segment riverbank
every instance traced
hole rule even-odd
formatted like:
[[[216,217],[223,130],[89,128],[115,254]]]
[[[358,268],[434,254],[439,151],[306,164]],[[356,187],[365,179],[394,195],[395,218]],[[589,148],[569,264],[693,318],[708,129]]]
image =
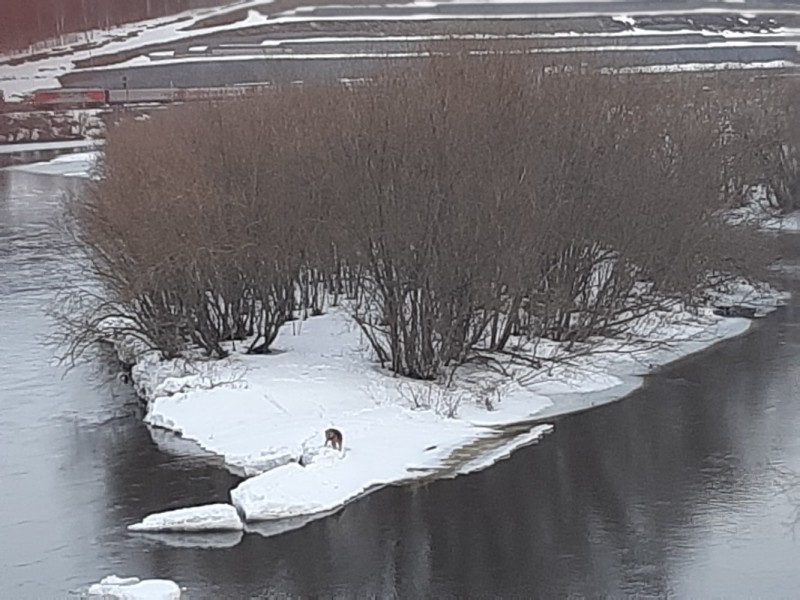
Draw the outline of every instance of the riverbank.
[[[76,110],[38,110],[7,112],[0,113],[0,144],[66,143],[89,143],[105,135],[104,111],[100,109]]]
[[[484,469],[535,441],[552,428],[542,420],[620,399],[642,384],[642,376],[663,365],[745,332],[752,321],[715,315],[711,305],[736,304],[757,308],[761,315],[772,310],[786,298],[781,293],[740,284],[695,312],[677,309],[656,313],[633,324],[626,340],[601,340],[584,354],[567,357],[559,345],[540,341],[537,357],[560,359],[539,370],[504,360],[505,375],[482,368],[464,367],[458,372],[451,387],[398,378],[376,365],[356,325],[340,310],[285,325],[274,345],[273,354],[253,357],[234,347],[228,359],[211,361],[188,358],[163,362],[155,352],[139,353],[130,340],[117,340],[117,349],[123,361],[133,363],[131,376],[138,395],[147,403],[146,422],[153,427],[165,429],[222,458],[229,469],[247,478],[231,492],[231,501],[245,522],[287,520],[301,526],[317,516],[329,515],[355,499],[384,486],[426,478],[451,477]],[[342,452],[325,447],[324,431],[332,426],[344,433]],[[193,530],[203,528],[193,519]],[[166,519],[165,528],[177,528]]]
[[[68,177],[89,178],[96,165],[102,150],[92,149],[103,146],[103,140],[95,140],[70,143],[60,143],[54,142],[37,144],[7,145],[0,147],[0,165],[4,158],[23,161],[29,160],[33,157],[57,153],[56,157],[49,160],[16,164],[12,163],[4,168],[10,171],[16,171],[34,174]]]
[[[536,347],[520,350],[545,362],[539,369],[496,357],[507,374],[471,366],[462,368],[450,388],[396,377],[379,368],[358,328],[344,311],[332,308],[328,314],[286,324],[268,356],[251,356],[234,347],[228,359],[207,362],[194,356],[163,362],[155,352],[142,352],[128,340],[116,340],[122,361],[133,365],[132,377],[137,393],[147,403],[146,423],[219,457],[232,472],[247,478],[230,495],[240,517],[247,522],[289,520],[305,525],[310,516],[325,516],[364,494],[387,485],[423,478],[451,477],[484,469],[543,436],[552,427],[543,420],[620,399],[641,384],[641,377],[655,368],[748,330],[750,320],[714,315],[712,305],[746,305],[765,312],[781,302],[781,294],[741,284],[726,295],[709,298],[709,305],[696,311],[662,311],[633,323],[625,340],[599,340],[583,353],[569,356],[561,345],[539,340]],[[97,153],[86,153],[17,169],[85,176]],[[333,426],[344,433],[343,452],[324,447],[324,431]],[[217,522],[191,519],[193,529],[215,529]],[[173,522],[154,520],[163,524],[148,530],[176,528]]]

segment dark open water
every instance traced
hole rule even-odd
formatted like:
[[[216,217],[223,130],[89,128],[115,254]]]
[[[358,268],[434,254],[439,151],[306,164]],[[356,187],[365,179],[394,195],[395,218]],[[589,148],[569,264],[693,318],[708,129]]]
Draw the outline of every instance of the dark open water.
[[[782,490],[785,469],[800,470],[800,298],[755,326],[749,333],[661,372],[626,400],[559,420],[553,434],[485,472],[418,487],[388,488],[304,528],[268,539],[255,533],[204,540],[227,548],[176,547],[188,540],[129,535],[124,527],[150,512],[224,499],[236,479],[218,466],[160,451],[141,422],[138,404],[123,385],[108,383],[84,368],[63,379],[43,342],[52,327],[44,313],[61,279],[63,261],[50,223],[59,215],[58,195],[74,184],[61,178],[0,171],[0,520],[0,598],[59,598],[107,574],[169,577],[188,587],[191,598],[342,597],[456,598],[654,597],[796,598],[800,589],[800,539],[793,538],[793,502]],[[800,265],[800,236],[784,241],[791,263]],[[800,292],[800,280],[787,279],[787,285]]]

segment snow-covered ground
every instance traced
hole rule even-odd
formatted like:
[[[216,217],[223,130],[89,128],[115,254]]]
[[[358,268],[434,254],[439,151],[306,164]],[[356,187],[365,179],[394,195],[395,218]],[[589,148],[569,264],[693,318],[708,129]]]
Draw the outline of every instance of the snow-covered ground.
[[[119,577],[115,575],[111,575],[90,586],[88,590],[88,597],[106,600],[181,600],[181,589],[174,581],[159,579],[141,580],[135,577]]]
[[[86,38],[92,42],[92,48],[80,49],[83,42],[70,45],[74,52],[63,54],[71,47],[54,47],[48,52],[34,54],[30,60],[15,64],[8,64],[12,58],[15,63],[25,56],[18,54],[0,59],[0,89],[4,92],[6,101],[18,101],[36,89],[60,87],[57,77],[73,69],[75,61],[126,51],[164,42],[176,41],[201,35],[265,23],[268,18],[255,10],[249,12],[247,17],[235,23],[199,29],[189,29],[210,16],[218,16],[248,8],[255,8],[270,4],[273,0],[251,0],[211,9],[201,9],[167,17],[129,24],[108,30],[99,30],[86,33]]]
[[[267,520],[266,535],[301,526],[315,517],[327,515],[354,499],[386,485],[427,477],[448,477],[483,469],[510,455],[517,448],[534,442],[551,429],[541,419],[621,398],[641,383],[641,375],[661,365],[748,330],[750,320],[715,316],[709,307],[694,314],[676,308],[642,319],[632,331],[632,339],[599,341],[594,351],[539,370],[508,363],[509,377],[465,366],[451,388],[395,377],[375,365],[356,325],[338,308],[325,315],[288,324],[281,332],[270,356],[249,356],[237,350],[225,361],[181,360],[162,361],[154,351],[134,356],[136,345],[124,340],[116,341],[123,360],[135,362],[131,375],[137,391],[149,403],[145,421],[153,427],[165,428],[223,458],[230,469],[249,477],[230,493],[232,502],[248,522]],[[733,302],[759,307],[763,313],[780,302],[781,295],[740,284],[731,294],[713,298],[718,305]],[[324,446],[324,430],[334,426],[344,434],[344,448],[340,451]],[[538,356],[555,357],[561,350],[559,344],[540,342]]]
[[[576,40],[577,38],[606,39],[623,41],[627,38],[636,37],[647,37],[656,40],[660,37],[691,36],[722,38],[730,38],[732,43],[737,39],[752,37],[753,33],[727,30],[697,30],[689,29],[661,30],[632,27],[628,29],[617,31],[593,32],[588,33],[572,31],[494,34],[484,33],[460,33],[428,35],[393,35],[371,36],[357,35],[323,36],[272,38],[263,41],[258,44],[222,44],[220,48],[234,48],[245,49],[249,47],[268,48],[278,48],[300,45],[317,45],[351,43],[362,43],[371,46],[387,43],[407,42],[412,43],[437,42],[456,40],[470,41],[529,40]],[[777,28],[771,33],[777,36],[800,37],[800,28]],[[208,50],[206,46],[202,46],[202,51]],[[668,46],[656,46],[660,49]],[[620,47],[615,44],[612,48]],[[761,44],[767,45],[768,41]]]

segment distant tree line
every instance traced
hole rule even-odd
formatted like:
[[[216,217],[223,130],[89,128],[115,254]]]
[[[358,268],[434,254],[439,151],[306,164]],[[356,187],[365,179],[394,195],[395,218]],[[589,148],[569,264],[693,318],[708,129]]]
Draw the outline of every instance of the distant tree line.
[[[0,51],[21,50],[39,42],[51,41],[56,42],[65,35],[95,29],[107,29],[126,23],[169,15],[191,9],[227,4],[229,0],[4,0],[0,17]]]
[[[676,305],[697,306],[708,288],[740,277],[763,278],[773,257],[768,240],[749,225],[726,225],[724,210],[742,203],[748,184],[763,183],[775,190],[797,190],[797,82],[785,77],[747,84],[747,75],[612,76],[595,73],[546,73],[528,59],[493,55],[481,57],[454,56],[420,61],[414,71],[389,71],[370,84],[355,86],[327,83],[280,87],[259,97],[231,102],[187,105],[155,113],[149,121],[125,120],[110,128],[101,179],[70,205],[71,228],[85,250],[98,293],[70,293],[62,305],[73,357],[104,334],[102,324],[114,317],[120,332],[135,335],[170,358],[193,346],[213,357],[226,357],[234,340],[254,352],[266,352],[286,321],[324,313],[330,303],[341,305],[359,325],[381,363],[400,375],[434,380],[448,368],[548,338],[572,346],[603,336],[623,336],[632,320]]]

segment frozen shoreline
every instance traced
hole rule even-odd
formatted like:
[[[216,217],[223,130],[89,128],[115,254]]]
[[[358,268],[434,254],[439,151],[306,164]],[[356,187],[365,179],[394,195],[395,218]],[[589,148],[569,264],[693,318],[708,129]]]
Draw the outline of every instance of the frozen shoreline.
[[[640,386],[647,372],[748,331],[751,320],[716,316],[709,306],[695,315],[679,310],[650,317],[636,345],[605,340],[593,352],[547,370],[516,369],[514,379],[467,367],[457,376],[452,389],[395,377],[375,366],[356,326],[339,310],[284,326],[269,356],[251,356],[236,352],[222,361],[185,360],[161,361],[155,352],[146,353],[133,360],[131,346],[120,340],[116,346],[124,362],[135,362],[131,375],[138,394],[148,403],[146,423],[171,431],[222,458],[228,469],[248,477],[231,492],[232,503],[245,523],[245,530],[274,535],[336,512],[348,503],[385,486],[425,478],[451,477],[485,469],[522,447],[534,443],[553,428],[541,420],[619,400]],[[716,301],[720,303],[743,303],[769,313],[784,297],[776,292],[760,293],[747,285]],[[333,426],[344,432],[344,451],[324,447],[324,429]]]
[[[514,378],[465,366],[448,392],[438,386],[392,376],[374,363],[357,327],[341,310],[285,325],[268,356],[250,356],[237,351],[221,361],[185,360],[161,361],[156,352],[140,353],[128,339],[114,341],[122,361],[133,365],[132,378],[137,392],[148,405],[146,419],[155,442],[167,453],[208,455],[247,479],[230,493],[245,532],[273,535],[299,527],[340,510],[346,504],[381,487],[422,478],[445,478],[483,470],[537,440],[552,429],[547,419],[619,400],[641,386],[644,374],[747,331],[752,321],[714,315],[710,304],[740,304],[758,308],[762,315],[781,303],[783,295],[742,285],[728,294],[709,299],[709,306],[693,314],[679,309],[650,316],[633,328],[639,343],[603,340],[590,355],[577,356],[548,370],[510,365]],[[130,529],[174,539],[175,543],[213,547],[235,545],[241,538],[240,526],[231,511],[207,505],[154,514]],[[68,155],[43,163],[16,166],[14,170],[86,177],[98,152]],[[324,448],[324,430],[335,426],[344,433],[344,452]],[[559,345],[542,341],[538,355],[557,353]]]

